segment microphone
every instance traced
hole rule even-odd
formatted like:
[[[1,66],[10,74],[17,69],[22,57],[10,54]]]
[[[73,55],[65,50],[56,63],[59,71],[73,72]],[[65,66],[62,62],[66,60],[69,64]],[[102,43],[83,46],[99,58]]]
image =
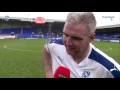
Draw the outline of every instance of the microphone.
[[[56,70],[54,76],[54,78],[70,78],[70,70],[68,68],[61,66],[59,66]]]

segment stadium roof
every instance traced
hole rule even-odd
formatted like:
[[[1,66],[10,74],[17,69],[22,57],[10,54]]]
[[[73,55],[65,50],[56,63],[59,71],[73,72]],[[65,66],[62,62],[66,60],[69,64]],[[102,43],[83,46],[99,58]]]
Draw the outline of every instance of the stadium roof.
[[[35,18],[29,18],[17,17],[9,17],[9,21],[10,19],[22,21],[35,22]],[[65,20],[55,19],[45,19],[45,22],[65,22]],[[0,19],[4,19],[5,21],[5,17],[1,16],[0,15]]]
[[[109,25],[96,27],[96,29],[98,29],[109,28],[120,27],[120,24],[117,24],[113,25]]]
[[[11,17],[10,15],[9,19],[22,21],[35,22],[35,18],[26,17],[22,18],[24,17]],[[96,29],[109,28],[120,27],[120,23],[116,24],[106,25],[102,26],[104,25],[100,26],[97,26]],[[65,20],[59,19],[55,18],[57,19],[45,18],[45,22],[65,22]],[[0,19],[5,19],[5,15],[1,16],[0,15]],[[105,22],[105,21],[104,20],[104,22]]]

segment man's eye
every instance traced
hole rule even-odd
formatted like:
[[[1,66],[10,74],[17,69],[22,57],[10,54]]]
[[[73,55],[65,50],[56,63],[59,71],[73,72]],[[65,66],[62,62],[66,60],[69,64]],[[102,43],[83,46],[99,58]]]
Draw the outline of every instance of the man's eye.
[[[73,39],[78,40],[82,40],[82,39],[77,37],[73,37]]]

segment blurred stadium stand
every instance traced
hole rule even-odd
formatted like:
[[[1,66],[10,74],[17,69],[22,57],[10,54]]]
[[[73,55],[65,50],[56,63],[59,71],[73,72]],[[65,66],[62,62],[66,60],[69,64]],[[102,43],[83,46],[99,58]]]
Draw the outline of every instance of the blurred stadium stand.
[[[0,36],[3,35],[11,35],[11,33],[15,35],[17,39],[34,39],[32,38],[36,39],[45,38],[43,39],[50,38],[57,38],[62,37],[62,32],[65,21],[55,20],[45,20],[47,21],[43,24],[37,24],[33,21],[35,20],[33,18],[32,21],[28,19],[25,19],[21,18],[23,19],[10,18],[10,19],[6,21],[4,18],[0,18]],[[95,40],[100,41],[117,41],[117,43],[120,39],[120,24],[115,24],[117,25],[110,25],[106,26],[96,27],[96,36]]]

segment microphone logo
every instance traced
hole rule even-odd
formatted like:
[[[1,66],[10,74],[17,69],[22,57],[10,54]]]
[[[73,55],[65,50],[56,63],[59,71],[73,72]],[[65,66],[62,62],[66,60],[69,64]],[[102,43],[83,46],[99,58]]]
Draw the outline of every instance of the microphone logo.
[[[61,74],[59,74],[58,77],[61,78],[68,78],[68,77]]]

